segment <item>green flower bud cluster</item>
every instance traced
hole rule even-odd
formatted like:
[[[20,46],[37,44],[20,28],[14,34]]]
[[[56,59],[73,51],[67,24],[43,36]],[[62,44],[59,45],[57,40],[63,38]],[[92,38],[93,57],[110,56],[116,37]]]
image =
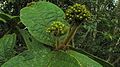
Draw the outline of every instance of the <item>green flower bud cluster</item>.
[[[79,24],[84,21],[89,19],[91,15],[89,11],[86,9],[85,5],[78,4],[74,4],[76,5],[70,6],[68,8],[68,10],[67,8],[65,12],[66,16],[66,19],[69,21],[73,22],[74,20],[74,22]]]
[[[65,34],[66,31],[65,30],[66,28],[64,24],[59,21],[55,21],[49,26],[51,27],[47,28],[46,32],[51,33],[55,36],[60,36],[64,34]]]

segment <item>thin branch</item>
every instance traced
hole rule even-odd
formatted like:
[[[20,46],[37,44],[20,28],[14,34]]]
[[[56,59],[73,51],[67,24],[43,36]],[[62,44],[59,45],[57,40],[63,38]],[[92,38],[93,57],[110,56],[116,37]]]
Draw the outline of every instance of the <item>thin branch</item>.
[[[112,64],[114,65],[115,63],[119,62],[120,58],[119,56]]]
[[[110,53],[109,56],[107,60],[107,62],[110,62],[111,57]]]
[[[116,47],[120,42],[120,36],[116,44]]]

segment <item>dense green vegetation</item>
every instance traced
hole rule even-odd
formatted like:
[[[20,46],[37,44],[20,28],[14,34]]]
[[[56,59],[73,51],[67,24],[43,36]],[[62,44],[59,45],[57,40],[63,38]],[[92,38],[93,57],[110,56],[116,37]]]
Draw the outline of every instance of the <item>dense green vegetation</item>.
[[[114,0],[59,0],[40,0],[43,1],[50,1],[48,2],[40,2],[37,0],[1,0],[0,3],[0,65],[3,67],[35,67],[49,67],[47,66],[54,67],[103,67],[112,67],[112,65],[116,67],[119,67],[120,65],[120,33],[120,1],[114,2]],[[80,4],[75,4],[78,3]]]

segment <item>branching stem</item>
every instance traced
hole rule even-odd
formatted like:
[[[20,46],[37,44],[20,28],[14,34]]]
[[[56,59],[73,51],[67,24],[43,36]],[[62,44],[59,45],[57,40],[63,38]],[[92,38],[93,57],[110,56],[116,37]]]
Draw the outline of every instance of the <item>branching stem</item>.
[[[70,30],[68,35],[64,41],[63,45],[64,45],[68,46],[70,42],[73,38],[75,34],[79,27],[78,25],[74,24],[71,28],[71,30]]]

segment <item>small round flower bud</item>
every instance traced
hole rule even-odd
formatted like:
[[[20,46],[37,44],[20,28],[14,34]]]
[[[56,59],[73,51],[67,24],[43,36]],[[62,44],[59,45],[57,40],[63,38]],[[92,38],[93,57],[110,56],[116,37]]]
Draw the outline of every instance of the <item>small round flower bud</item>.
[[[65,13],[66,13],[66,19],[71,23],[73,24],[74,23],[74,24],[77,24],[78,25],[85,21],[84,20],[86,21],[86,18],[88,20],[88,18],[91,16],[90,12],[86,9],[85,5],[81,5],[81,4],[75,4],[76,5],[70,6],[68,7],[68,9],[66,9]],[[74,22],[72,23],[72,22]]]
[[[65,29],[66,28],[64,24],[63,24],[59,21],[55,21],[49,26],[51,27],[47,28],[46,32],[51,33],[55,36],[60,36],[64,34],[66,32]]]

